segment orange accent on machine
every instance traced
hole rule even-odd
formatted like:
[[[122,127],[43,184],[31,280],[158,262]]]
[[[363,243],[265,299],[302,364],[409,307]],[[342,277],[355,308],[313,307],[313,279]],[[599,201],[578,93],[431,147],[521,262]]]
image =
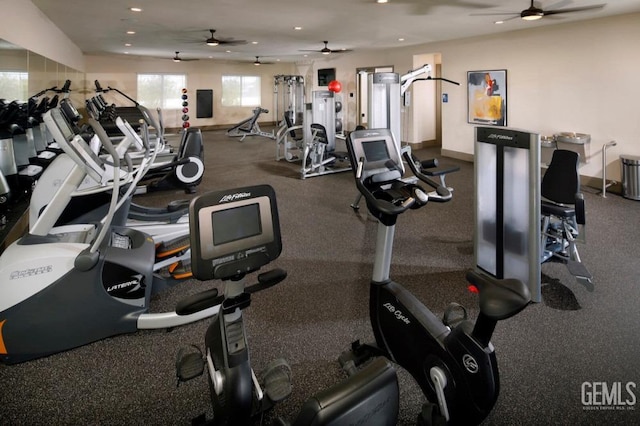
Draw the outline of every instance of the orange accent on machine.
[[[6,320],[2,320],[1,322],[0,320],[0,354],[6,355],[8,353],[5,346],[2,333],[2,328]]]

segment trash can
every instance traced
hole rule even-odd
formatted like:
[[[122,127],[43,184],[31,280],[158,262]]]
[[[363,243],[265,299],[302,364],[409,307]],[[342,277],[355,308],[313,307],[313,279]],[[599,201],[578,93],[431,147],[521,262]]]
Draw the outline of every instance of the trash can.
[[[621,155],[620,157],[622,165],[622,195],[626,198],[634,200],[640,200],[640,156]]]

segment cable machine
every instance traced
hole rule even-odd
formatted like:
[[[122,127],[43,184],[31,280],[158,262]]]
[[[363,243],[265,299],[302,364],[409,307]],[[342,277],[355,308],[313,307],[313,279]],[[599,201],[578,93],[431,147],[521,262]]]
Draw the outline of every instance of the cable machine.
[[[426,64],[401,76],[397,73],[390,72],[372,73],[368,75],[368,102],[367,106],[368,122],[368,127],[372,129],[382,128],[386,128],[390,129],[397,144],[401,144],[401,101],[409,87],[416,81],[427,80],[441,80],[452,84],[459,85],[459,83],[448,79],[436,77],[431,77],[430,73],[432,69],[430,64]],[[428,74],[428,77],[419,77],[423,74]]]
[[[305,106],[305,98],[304,77],[299,75],[276,75],[274,78],[274,86],[275,114],[276,126],[283,119],[285,112],[292,111],[291,118],[293,125],[299,125],[303,122]]]

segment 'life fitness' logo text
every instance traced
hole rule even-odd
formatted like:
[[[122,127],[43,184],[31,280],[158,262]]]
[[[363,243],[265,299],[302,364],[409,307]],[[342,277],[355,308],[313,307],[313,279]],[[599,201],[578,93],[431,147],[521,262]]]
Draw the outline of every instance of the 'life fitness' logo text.
[[[220,199],[219,203],[229,202],[237,200],[244,198],[250,197],[252,193],[246,192],[242,193],[229,194],[224,196]]]
[[[637,401],[636,390],[637,387],[635,382],[614,382],[610,383],[606,382],[583,382],[581,386],[581,400],[584,410],[634,410]]]

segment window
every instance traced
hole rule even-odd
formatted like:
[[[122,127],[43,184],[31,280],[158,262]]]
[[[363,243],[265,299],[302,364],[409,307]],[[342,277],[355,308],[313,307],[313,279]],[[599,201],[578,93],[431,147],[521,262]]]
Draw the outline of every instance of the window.
[[[221,101],[223,106],[259,106],[261,102],[261,81],[259,76],[222,76],[222,97]]]
[[[182,89],[186,87],[186,75],[182,74],[138,74],[138,82],[137,80],[138,92],[137,99],[139,103],[148,108],[153,109],[159,108],[166,109],[182,109]]]
[[[10,101],[15,100],[22,101],[26,101],[28,97],[28,72],[6,71],[0,71],[0,93],[5,100]]]

